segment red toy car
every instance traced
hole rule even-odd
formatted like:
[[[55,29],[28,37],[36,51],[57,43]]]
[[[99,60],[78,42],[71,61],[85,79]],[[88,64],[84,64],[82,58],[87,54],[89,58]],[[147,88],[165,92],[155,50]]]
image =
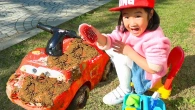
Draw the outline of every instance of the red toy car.
[[[86,103],[89,93],[101,80],[105,78],[110,69],[111,65],[110,59],[108,55],[103,51],[98,49],[95,45],[87,43],[86,41],[82,41],[79,39],[74,31],[66,30],[62,30],[51,26],[38,23],[37,27],[47,31],[53,34],[53,37],[49,41],[46,48],[38,48],[28,53],[23,59],[19,67],[13,75],[9,79],[7,83],[6,92],[9,99],[13,102],[28,110],[66,110],[70,109],[71,110],[84,107]],[[81,56],[73,56],[69,57],[70,49],[73,44],[76,40],[79,40],[75,43],[79,45],[83,44],[97,51],[97,55],[89,59],[78,62],[77,66],[74,65],[70,68],[60,67],[59,64],[68,65],[65,61],[59,62],[54,62],[63,58],[68,60],[65,60],[69,62],[73,60],[77,57],[82,58],[82,56],[86,56],[88,54],[90,54],[88,50],[83,51]],[[49,63],[53,60],[53,65]],[[90,53],[94,55],[94,52]]]

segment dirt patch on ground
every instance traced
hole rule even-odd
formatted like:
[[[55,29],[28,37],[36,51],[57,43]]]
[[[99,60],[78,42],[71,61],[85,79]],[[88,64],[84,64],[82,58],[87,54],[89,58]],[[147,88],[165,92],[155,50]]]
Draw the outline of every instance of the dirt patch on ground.
[[[60,81],[55,78],[50,78],[47,76],[43,74],[40,76],[33,76],[31,75],[25,76],[18,78],[18,76],[14,74],[10,77],[9,81],[13,81],[13,80],[22,82],[21,88],[16,87],[15,85],[12,91],[12,94],[17,94],[19,99],[24,103],[32,105],[41,106],[51,107],[53,104],[53,99],[64,91],[66,91],[70,86],[72,82],[73,81],[79,78],[81,75],[79,67],[79,64],[84,61],[88,60],[98,55],[98,54],[97,50],[93,47],[89,45],[82,43],[82,39],[76,39],[72,41],[70,42],[72,42],[65,54],[59,57],[57,57],[49,56],[47,61],[49,69],[55,66],[61,69],[69,70],[74,71],[72,75],[72,76],[71,80],[66,82]]]

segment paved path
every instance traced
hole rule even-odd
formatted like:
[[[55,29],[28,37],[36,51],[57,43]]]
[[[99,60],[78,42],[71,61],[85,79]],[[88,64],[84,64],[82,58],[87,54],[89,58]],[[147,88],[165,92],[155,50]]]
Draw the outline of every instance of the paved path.
[[[111,0],[0,0],[0,51],[20,42],[24,40],[33,36],[42,31],[42,30],[36,28],[37,23],[40,22],[44,23],[49,25],[56,26],[75,17],[87,12],[100,6],[110,1]]]

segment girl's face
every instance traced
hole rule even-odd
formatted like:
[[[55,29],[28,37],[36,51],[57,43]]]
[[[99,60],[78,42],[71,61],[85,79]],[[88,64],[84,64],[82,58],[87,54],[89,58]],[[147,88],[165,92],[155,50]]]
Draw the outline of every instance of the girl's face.
[[[151,11],[149,15],[148,14],[143,8],[128,8],[130,9],[126,9],[122,10],[122,19],[125,27],[129,32],[135,36],[137,36],[137,37],[141,35],[146,29],[147,28],[149,19],[151,18],[153,14],[153,10]]]

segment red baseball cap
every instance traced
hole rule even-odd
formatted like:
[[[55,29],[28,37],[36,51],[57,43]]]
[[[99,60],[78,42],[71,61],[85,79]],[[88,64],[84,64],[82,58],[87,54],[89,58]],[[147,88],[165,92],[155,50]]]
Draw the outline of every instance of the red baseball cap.
[[[155,0],[119,0],[119,7],[115,7],[108,10],[113,11],[119,11],[123,9],[129,8],[140,7],[145,7],[154,8]]]

